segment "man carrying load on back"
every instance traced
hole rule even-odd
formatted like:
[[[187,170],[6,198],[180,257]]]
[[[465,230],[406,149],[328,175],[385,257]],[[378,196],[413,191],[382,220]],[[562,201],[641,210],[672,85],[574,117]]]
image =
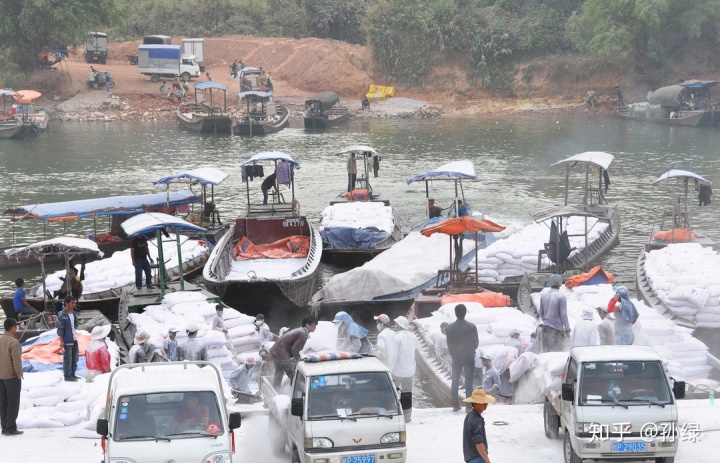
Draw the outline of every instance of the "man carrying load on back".
[[[560,293],[559,289],[562,284],[562,277],[557,274],[553,274],[550,278],[550,290],[542,294],[538,309],[538,313],[542,322],[542,352],[557,352],[566,350],[563,347],[564,338],[569,336],[571,332],[567,314],[567,302],[565,296]]]

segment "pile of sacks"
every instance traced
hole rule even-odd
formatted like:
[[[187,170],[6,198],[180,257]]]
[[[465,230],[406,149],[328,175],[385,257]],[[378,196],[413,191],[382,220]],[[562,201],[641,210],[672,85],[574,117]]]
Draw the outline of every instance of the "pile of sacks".
[[[354,201],[356,202],[339,203],[326,207],[321,214],[320,227],[320,231],[324,228],[368,228],[373,227],[390,235],[393,231],[395,225],[392,207],[379,202]]]
[[[501,283],[509,276],[515,276],[537,271],[538,265],[538,252],[544,249],[544,245],[549,239],[549,225],[545,222],[531,224],[506,238],[498,240],[486,248],[478,251],[477,256],[477,265],[480,281],[487,283]],[[573,216],[569,218],[566,228],[569,235],[583,235],[581,236],[570,236],[570,244],[577,249],[571,252],[571,256],[584,248],[585,218]],[[600,223],[594,218],[588,218],[588,243],[591,243],[598,238],[607,227],[607,223]],[[553,263],[543,254],[541,265],[542,269],[548,269]],[[468,268],[472,269],[476,268],[473,261]]]
[[[647,253],[645,267],[646,275],[653,292],[661,299],[663,303],[675,316],[685,319],[699,327],[720,328],[720,284],[717,277],[720,273],[720,253],[695,243],[668,244],[664,248]]]

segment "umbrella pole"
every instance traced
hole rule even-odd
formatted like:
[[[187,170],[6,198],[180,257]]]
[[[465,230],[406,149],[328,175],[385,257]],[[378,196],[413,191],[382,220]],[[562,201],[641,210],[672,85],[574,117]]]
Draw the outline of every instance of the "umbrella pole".
[[[475,256],[475,288],[476,292],[479,288],[478,275],[478,260],[477,256],[478,244],[478,232],[475,232],[475,252],[474,250]]]
[[[161,298],[164,298],[165,292],[165,274],[164,261],[162,239],[162,234],[160,228],[156,232],[156,236],[158,248],[158,263],[159,281],[161,294]]]
[[[47,305],[47,294],[46,277],[46,273],[44,265],[44,257],[42,257],[38,260],[40,260],[41,270],[42,279],[43,293],[43,311],[46,309]]]
[[[184,282],[184,275],[182,256],[181,248],[180,235],[179,230],[176,230],[176,239],[178,259],[180,286],[181,291],[185,291]]]

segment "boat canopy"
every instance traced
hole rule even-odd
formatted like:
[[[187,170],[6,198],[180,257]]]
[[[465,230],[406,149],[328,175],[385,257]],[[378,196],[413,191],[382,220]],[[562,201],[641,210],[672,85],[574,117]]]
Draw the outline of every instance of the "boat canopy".
[[[361,153],[363,154],[368,153],[372,156],[378,154],[375,149],[369,146],[365,145],[351,145],[344,148],[335,154],[338,156],[342,156],[346,154],[355,153]]]
[[[300,169],[300,164],[296,161],[289,155],[280,151],[264,151],[266,152],[261,152],[254,155],[249,159],[240,165],[246,165],[255,164],[259,162],[268,161],[284,161],[289,163],[293,165],[296,169]]]
[[[54,255],[66,253],[85,254],[94,254],[101,258],[103,254],[99,249],[97,243],[89,239],[76,236],[67,235],[38,242],[25,247],[8,249],[4,252],[8,256],[13,256],[23,254],[31,255],[31,254],[40,256],[52,254]]]
[[[603,169],[607,170],[614,158],[614,156],[605,152],[590,151],[578,154],[552,164],[552,166],[556,166],[564,164],[573,164],[579,162],[587,162],[595,165]]]
[[[720,81],[707,81],[693,80],[689,80],[679,84],[680,86],[688,88],[697,88],[712,87],[720,84]]]
[[[673,169],[661,175],[658,179],[654,181],[654,184],[658,184],[675,178],[680,179],[692,179],[704,184],[711,185],[713,183],[706,179],[701,176],[689,171]]]
[[[157,207],[174,206],[186,204],[199,203],[200,199],[190,190],[182,190],[176,192],[121,196],[41,204],[34,204],[10,208],[4,212],[18,219],[41,219],[47,221],[63,221],[76,220],[84,217],[103,216],[123,214],[135,214],[144,212],[146,208]]]
[[[208,168],[200,168],[187,171],[170,175],[153,181],[153,184],[165,184],[177,181],[189,181],[192,183],[200,183],[201,185],[205,185],[209,184],[217,186],[218,185],[228,178],[229,174],[216,168],[206,167]]]
[[[563,206],[557,205],[541,209],[531,214],[531,216],[536,223],[540,223],[550,219],[562,216],[562,217],[577,216],[594,217],[599,219],[603,219],[607,217],[607,211],[596,208],[593,210],[582,205],[567,205]]]
[[[0,89],[0,97],[11,96],[16,94],[16,92],[14,90],[10,89]]]
[[[154,232],[161,229],[170,228],[177,230],[184,230],[196,232],[206,232],[205,228],[192,224],[176,216],[157,212],[138,214],[123,222],[121,226],[128,236],[132,237],[149,233]]]
[[[669,106],[673,107],[678,105],[680,102],[680,96],[683,91],[687,91],[687,88],[680,85],[671,85],[673,86],[662,87],[652,92],[648,98],[648,103],[654,105]]]
[[[17,102],[21,104],[30,104],[36,99],[42,96],[42,94],[36,91],[32,90],[20,90],[15,93],[14,97]]]
[[[315,105],[315,109],[321,111],[325,111],[330,109],[334,106],[339,102],[339,97],[337,93],[330,91],[324,91],[318,93],[314,95],[309,99],[305,101],[305,109],[308,110],[311,105]]]
[[[245,91],[247,92],[242,92],[238,94],[239,99],[255,100],[259,100],[271,98],[272,94],[268,92],[256,91]]]
[[[460,160],[451,162],[431,171],[417,175],[406,180],[407,185],[417,181],[421,181],[444,178],[455,179],[477,179],[472,162],[468,160]]]
[[[435,225],[428,226],[421,230],[422,235],[426,236],[430,236],[435,233],[440,233],[450,235],[459,235],[467,232],[471,233],[484,232],[499,232],[505,230],[505,227],[488,220],[480,220],[469,217],[460,217],[445,220]]]
[[[194,88],[197,90],[216,89],[220,90],[225,91],[227,90],[227,86],[221,82],[211,81],[202,81],[194,84]]]

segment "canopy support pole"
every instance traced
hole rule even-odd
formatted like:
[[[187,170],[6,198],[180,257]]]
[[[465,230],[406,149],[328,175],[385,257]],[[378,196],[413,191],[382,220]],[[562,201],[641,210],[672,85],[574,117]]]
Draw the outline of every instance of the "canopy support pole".
[[[160,228],[156,232],[156,237],[158,248],[158,272],[161,298],[164,298],[165,294],[165,278],[166,280],[165,272],[163,251],[162,238],[162,232]]]
[[[44,256],[39,259],[40,260],[41,270],[42,279],[43,293],[43,309],[44,311],[47,306],[47,294],[46,277],[46,273],[44,265]]]
[[[182,257],[180,237],[180,232],[176,228],[176,239],[178,259],[179,267],[179,271],[180,287],[181,291],[185,291],[184,282],[184,271],[182,263],[183,263]]]

